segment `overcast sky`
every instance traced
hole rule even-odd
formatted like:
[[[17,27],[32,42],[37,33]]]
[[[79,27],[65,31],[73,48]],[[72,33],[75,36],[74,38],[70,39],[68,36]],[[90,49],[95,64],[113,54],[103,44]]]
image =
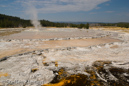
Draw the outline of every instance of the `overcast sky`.
[[[45,19],[51,21],[64,21],[85,22],[129,22],[129,0],[0,0],[0,13],[3,14],[20,17],[25,19],[29,19],[32,17],[31,14],[31,13],[35,12],[35,15],[38,14],[38,19]],[[31,8],[33,9],[30,9]]]

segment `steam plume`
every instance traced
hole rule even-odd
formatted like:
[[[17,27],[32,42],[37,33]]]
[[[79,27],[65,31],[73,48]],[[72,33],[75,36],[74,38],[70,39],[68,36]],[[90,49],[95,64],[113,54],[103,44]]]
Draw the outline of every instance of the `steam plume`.
[[[31,20],[31,22],[36,29],[39,30],[37,29],[41,28],[40,20],[39,22],[38,20],[38,13],[36,7],[31,0],[28,0],[27,6],[28,6],[26,11],[29,16],[30,16]]]

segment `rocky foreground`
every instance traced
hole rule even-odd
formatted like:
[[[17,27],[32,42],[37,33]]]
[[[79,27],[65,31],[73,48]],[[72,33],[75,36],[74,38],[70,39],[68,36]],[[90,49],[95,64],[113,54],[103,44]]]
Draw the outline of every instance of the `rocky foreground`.
[[[116,42],[108,43],[91,46],[85,47],[71,47],[59,48],[49,49],[35,50],[31,52],[28,52],[6,57],[0,59],[0,85],[4,86],[8,85],[15,86],[63,86],[129,86],[129,34],[125,34],[116,32],[111,32],[109,33],[113,35],[108,35],[112,38],[118,39],[122,41]]]

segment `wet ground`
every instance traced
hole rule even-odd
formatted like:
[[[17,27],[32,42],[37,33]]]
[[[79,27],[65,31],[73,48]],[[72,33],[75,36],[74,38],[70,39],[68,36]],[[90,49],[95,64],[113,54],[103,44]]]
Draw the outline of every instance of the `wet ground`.
[[[0,30],[1,34],[6,34],[3,36],[4,35],[0,35],[0,39],[45,39],[56,38],[60,38],[75,37],[89,37],[98,36],[105,35],[105,33],[101,33],[100,31],[88,30],[73,28],[44,28],[37,30],[36,29],[16,29],[8,30],[10,29],[6,30]],[[19,30],[19,33],[15,33],[17,30],[18,32]],[[9,33],[13,32],[12,33],[12,34]],[[20,30],[22,31],[20,32]],[[6,35],[7,34],[9,35]]]

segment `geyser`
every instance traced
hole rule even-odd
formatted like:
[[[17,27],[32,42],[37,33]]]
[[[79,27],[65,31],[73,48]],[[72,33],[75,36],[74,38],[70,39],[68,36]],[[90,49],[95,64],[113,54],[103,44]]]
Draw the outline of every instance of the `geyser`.
[[[40,30],[38,29],[42,27],[41,26],[40,21],[38,21],[38,12],[36,7],[33,3],[35,2],[30,0],[27,2],[27,7],[28,5],[27,9],[28,8],[26,11],[29,16],[30,14],[31,22],[35,28],[36,30]]]

